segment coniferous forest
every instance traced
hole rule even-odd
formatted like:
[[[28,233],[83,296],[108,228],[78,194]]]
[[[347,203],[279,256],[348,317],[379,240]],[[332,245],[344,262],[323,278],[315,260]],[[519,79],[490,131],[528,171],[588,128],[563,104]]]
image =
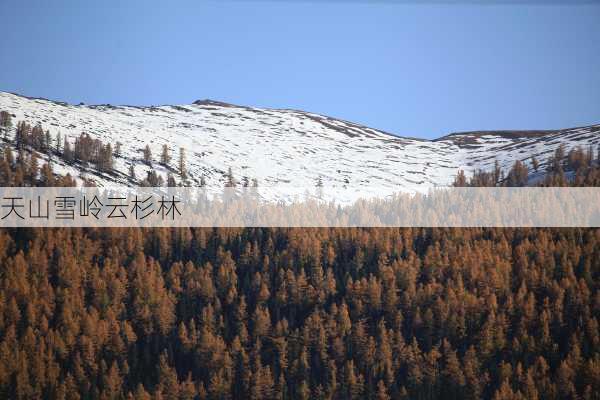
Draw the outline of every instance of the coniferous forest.
[[[112,399],[119,398],[202,398],[307,399],[469,398],[474,399],[596,398],[600,392],[600,290],[600,229],[215,229],[72,229],[13,229],[0,231],[0,392],[2,398]]]
[[[596,399],[600,398],[600,229],[499,229],[493,228],[445,229],[438,228],[250,229],[185,228],[167,229],[53,229],[19,228],[0,230],[0,398],[15,399],[428,399]],[[47,163],[40,168],[35,153],[22,150],[15,156],[7,147],[0,158],[0,179],[3,185],[74,185],[69,177],[56,177]],[[592,152],[560,152],[548,170],[547,185],[596,185],[600,175]],[[527,173],[519,163],[509,172],[478,173],[469,181],[460,173],[456,185],[524,184]]]

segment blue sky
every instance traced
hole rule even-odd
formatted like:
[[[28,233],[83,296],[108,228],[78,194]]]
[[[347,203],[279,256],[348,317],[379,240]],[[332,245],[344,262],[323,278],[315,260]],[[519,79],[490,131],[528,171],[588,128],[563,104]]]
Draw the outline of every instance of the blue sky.
[[[0,90],[72,102],[126,104],[180,104],[206,98],[253,106],[302,109],[346,119],[401,135],[434,138],[451,132],[481,129],[546,129],[600,123],[600,1],[583,2],[555,1],[551,4],[482,2],[414,3],[407,1],[248,1],[106,1],[98,2],[1,0],[0,5]]]

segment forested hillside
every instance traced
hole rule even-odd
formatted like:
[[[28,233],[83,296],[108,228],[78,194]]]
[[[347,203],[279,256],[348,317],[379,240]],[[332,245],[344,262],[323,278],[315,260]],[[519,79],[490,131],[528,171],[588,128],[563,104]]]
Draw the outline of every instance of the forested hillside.
[[[438,399],[527,399],[600,398],[600,229],[434,229],[426,228],[368,229],[30,229],[0,229],[0,398],[21,399],[246,399]],[[74,185],[73,178],[57,176],[48,164],[40,165],[35,151],[24,145],[16,155],[7,147],[0,157],[0,182],[4,185]],[[598,185],[598,164],[592,151],[559,149],[555,154],[542,185]],[[518,162],[509,172],[479,172],[469,181],[460,174],[456,185],[521,185],[529,180]]]
[[[0,231],[0,393],[3,398],[251,398],[257,399],[446,398],[597,398],[600,388],[600,291],[600,230],[594,229],[183,229],[163,230],[17,229]]]

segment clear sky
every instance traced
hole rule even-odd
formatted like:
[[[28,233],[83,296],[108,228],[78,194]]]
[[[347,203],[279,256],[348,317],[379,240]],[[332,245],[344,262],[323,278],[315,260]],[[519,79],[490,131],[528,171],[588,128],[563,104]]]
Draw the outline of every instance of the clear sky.
[[[497,1],[450,1],[446,4],[389,0],[239,1],[61,1],[0,0],[0,90],[71,102],[149,105],[182,104],[205,98],[252,106],[302,109],[342,118],[401,135],[432,138],[456,131],[484,129],[548,129],[600,123],[600,1],[515,1],[507,5]]]

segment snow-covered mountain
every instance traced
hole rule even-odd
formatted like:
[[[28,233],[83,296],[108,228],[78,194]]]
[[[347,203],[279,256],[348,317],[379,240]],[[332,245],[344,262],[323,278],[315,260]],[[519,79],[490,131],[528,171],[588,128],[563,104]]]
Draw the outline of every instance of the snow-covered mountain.
[[[507,171],[516,159],[531,165],[531,155],[535,156],[543,167],[549,157],[561,143],[567,148],[600,144],[600,125],[553,131],[511,131],[455,133],[432,141],[398,136],[345,121],[313,113],[293,110],[252,108],[205,100],[186,105],[149,106],[75,105],[0,92],[0,111],[7,111],[13,115],[13,122],[26,121],[33,125],[39,123],[54,136],[59,132],[73,141],[82,131],[106,143],[121,143],[121,155],[115,158],[114,173],[103,173],[88,169],[84,174],[100,186],[133,185],[127,176],[132,164],[138,177],[144,177],[149,167],[166,177],[170,170],[176,175],[179,148],[185,148],[190,185],[198,185],[203,177],[208,187],[222,187],[226,180],[226,173],[230,167],[236,179],[257,179],[263,192],[274,186],[300,189],[313,188],[319,179],[327,187],[363,188],[373,188],[380,195],[401,191],[425,191],[433,187],[450,185],[460,168],[468,174],[477,169],[490,170],[496,161]],[[173,160],[168,168],[156,162],[150,167],[142,161],[142,152],[148,143],[157,162],[164,144],[169,147]],[[54,170],[76,176],[82,174],[79,166],[55,159]]]

